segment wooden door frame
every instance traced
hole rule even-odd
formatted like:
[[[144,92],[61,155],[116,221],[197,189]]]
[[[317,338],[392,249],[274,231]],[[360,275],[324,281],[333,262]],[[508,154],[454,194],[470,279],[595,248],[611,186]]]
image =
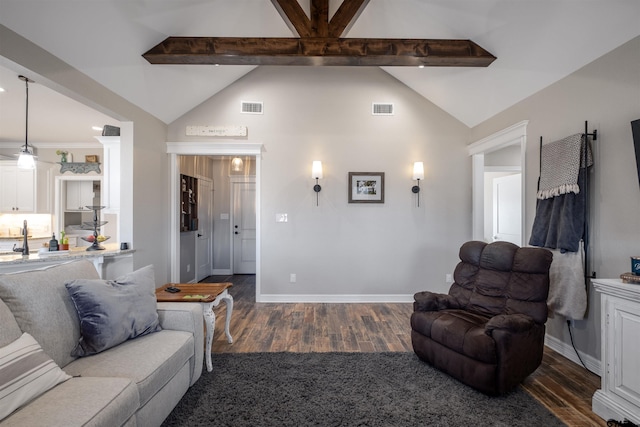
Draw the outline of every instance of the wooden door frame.
[[[170,197],[168,207],[171,227],[170,234],[170,281],[178,283],[180,273],[180,255],[179,244],[180,240],[179,213],[179,201],[180,182],[179,178],[180,170],[178,156],[184,155],[195,156],[201,155],[208,156],[254,156],[256,168],[256,302],[260,301],[259,297],[261,290],[260,282],[261,276],[261,221],[260,217],[261,195],[261,155],[263,148],[262,143],[234,142],[167,142],[167,152],[169,160]]]

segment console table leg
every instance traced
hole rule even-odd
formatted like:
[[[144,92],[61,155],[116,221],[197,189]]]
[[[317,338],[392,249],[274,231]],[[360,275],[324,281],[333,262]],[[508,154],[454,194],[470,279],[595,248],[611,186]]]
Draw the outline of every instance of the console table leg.
[[[212,367],[211,350],[213,339],[215,326],[215,322],[216,316],[212,309],[213,304],[209,303],[205,303],[203,306],[203,313],[205,321],[206,327],[206,335],[205,356],[206,364],[208,372],[213,371]]]
[[[233,339],[230,333],[230,324],[233,308],[233,297],[225,290],[224,295],[222,299],[225,303],[226,307],[225,332],[228,342],[229,343],[233,343]]]

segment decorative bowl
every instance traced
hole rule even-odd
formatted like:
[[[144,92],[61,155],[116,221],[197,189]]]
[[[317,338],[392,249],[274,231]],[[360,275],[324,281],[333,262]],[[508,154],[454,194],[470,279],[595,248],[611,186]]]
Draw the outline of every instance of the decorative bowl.
[[[92,235],[88,236],[81,236],[81,239],[85,241],[90,243],[94,243],[94,236]],[[98,239],[97,241],[98,243],[102,243],[110,239],[110,236],[101,236],[105,238],[103,239]]]

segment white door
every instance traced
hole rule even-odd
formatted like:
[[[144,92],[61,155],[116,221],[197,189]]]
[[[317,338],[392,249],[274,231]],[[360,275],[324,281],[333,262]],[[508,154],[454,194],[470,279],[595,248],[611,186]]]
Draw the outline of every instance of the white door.
[[[232,209],[233,265],[233,274],[256,274],[256,189],[255,182],[232,182]]]
[[[498,240],[511,242],[519,246],[522,246],[521,225],[521,173],[493,179],[493,186],[494,211],[493,220],[493,232],[494,241]]]
[[[211,275],[212,271],[212,234],[213,188],[212,181],[199,178],[198,181],[198,228],[196,236],[196,281],[198,282]]]

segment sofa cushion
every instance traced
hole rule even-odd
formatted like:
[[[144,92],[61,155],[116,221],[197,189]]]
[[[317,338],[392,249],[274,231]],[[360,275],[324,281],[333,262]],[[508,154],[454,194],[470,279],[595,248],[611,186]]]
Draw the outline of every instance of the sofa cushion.
[[[127,341],[117,346],[92,356],[79,358],[64,368],[67,373],[74,376],[80,375],[84,377],[120,377],[129,378],[137,385],[140,401],[140,406],[144,406],[180,369],[194,354],[194,339],[192,333],[181,331],[164,330]]]
[[[12,311],[21,330],[33,336],[43,349],[59,366],[63,367],[75,359],[71,355],[72,350],[76,345],[80,337],[80,331],[77,313],[64,284],[72,278],[99,279],[99,276],[93,264],[87,260],[79,260],[38,270],[0,275],[0,297]]]
[[[20,337],[22,333],[18,324],[8,306],[0,299],[0,325],[3,325],[0,328],[0,348],[11,343]]]
[[[155,282],[153,265],[149,265],[119,278],[112,280],[98,280],[76,279],[67,283],[66,287],[78,313],[80,324],[81,336],[77,345],[72,352],[72,356],[85,356],[98,353],[133,338],[160,330],[157,311],[157,303],[155,295]]]
[[[21,337],[9,345],[0,348],[0,421],[14,411],[57,385],[71,378],[60,369],[50,357],[46,355],[38,343],[27,333],[23,333]]]
[[[3,420],[2,427],[64,427],[75,426],[96,427],[101,426],[108,427],[130,425],[139,406],[138,394],[135,386],[128,378],[84,378],[73,378],[57,386]]]

